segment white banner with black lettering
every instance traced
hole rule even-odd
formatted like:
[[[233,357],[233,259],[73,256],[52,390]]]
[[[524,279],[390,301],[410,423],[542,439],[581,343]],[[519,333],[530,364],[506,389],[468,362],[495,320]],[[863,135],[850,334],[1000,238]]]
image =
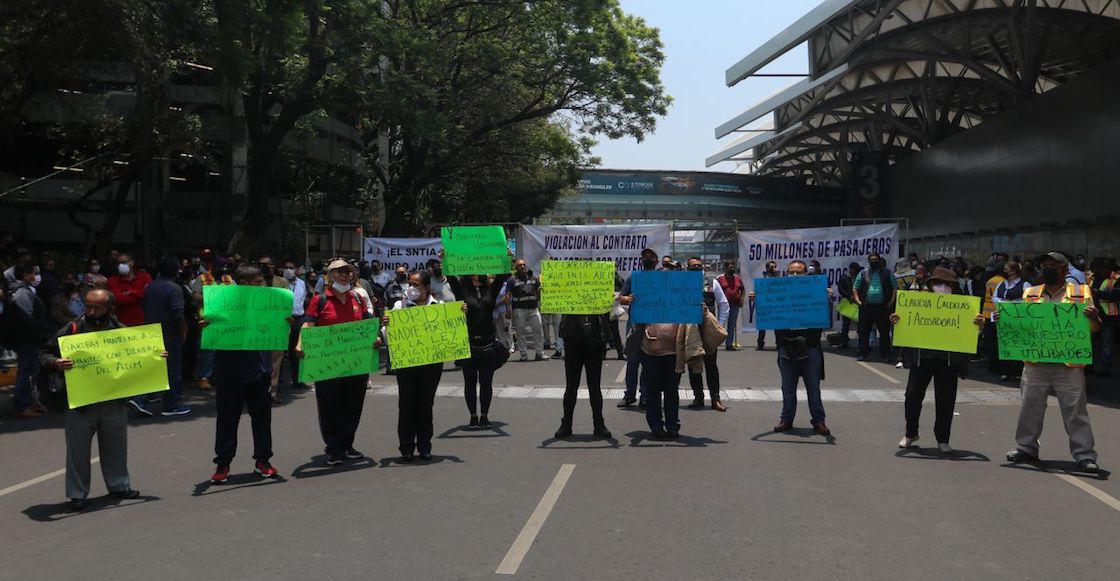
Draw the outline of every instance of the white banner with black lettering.
[[[850,264],[855,261],[866,269],[868,254],[878,253],[890,264],[894,264],[899,252],[897,223],[765,231],[741,231],[738,236],[739,268],[747,293],[754,291],[754,278],[761,278],[769,261],[776,261],[778,272],[784,274],[790,261],[798,259],[808,263],[813,260],[820,261],[821,273],[827,275],[829,287],[833,288]],[[755,331],[754,307],[748,302],[743,307],[740,325],[744,331]],[[834,324],[839,318],[834,309],[831,318]]]
[[[521,256],[536,273],[540,271],[539,265],[542,260],[613,260],[616,270],[627,278],[630,272],[640,269],[640,253],[646,247],[656,251],[659,257],[669,254],[671,249],[669,224],[656,225],[594,225],[572,226],[522,226]]]
[[[375,260],[380,262],[384,270],[392,271],[403,264],[409,271],[425,269],[428,259],[437,258],[442,246],[441,238],[366,238],[363,245],[363,260],[370,262]]]

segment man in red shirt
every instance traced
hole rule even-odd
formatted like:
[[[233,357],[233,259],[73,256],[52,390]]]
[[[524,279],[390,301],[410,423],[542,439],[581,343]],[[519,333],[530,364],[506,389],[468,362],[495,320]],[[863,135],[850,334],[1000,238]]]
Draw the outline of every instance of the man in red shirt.
[[[137,272],[134,261],[130,255],[120,254],[118,259],[117,272],[115,276],[111,276],[108,282],[110,291],[114,294],[116,306],[116,314],[119,321],[127,327],[139,326],[144,324],[143,298],[145,289],[152,280],[149,274],[143,271]]]
[[[738,349],[737,340],[737,319],[745,297],[745,290],[740,276],[735,273],[736,267],[734,261],[726,261],[724,273],[716,279],[729,303],[730,309],[727,324],[726,350],[733,351]]]

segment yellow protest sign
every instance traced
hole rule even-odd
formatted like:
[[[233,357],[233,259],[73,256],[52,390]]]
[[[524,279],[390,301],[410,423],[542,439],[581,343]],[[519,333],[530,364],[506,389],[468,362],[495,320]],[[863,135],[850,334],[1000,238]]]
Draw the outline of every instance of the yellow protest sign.
[[[150,325],[71,335],[59,338],[60,355],[75,362],[74,367],[65,373],[69,409],[96,403],[135,396],[169,389],[166,360],[161,355],[165,348],[161,324]]]
[[[389,322],[385,327],[391,364],[394,369],[400,369],[469,358],[471,353],[465,315],[462,310],[463,302],[451,302],[425,306],[418,306],[387,311]]]
[[[540,312],[548,314],[566,314],[595,315],[609,312],[614,303],[614,263],[606,261],[589,261],[547,260],[541,262],[541,295]]]
[[[893,344],[898,347],[910,347],[971,354],[976,353],[979,328],[973,321],[980,312],[980,297],[911,291],[898,291],[896,311],[900,319],[894,329]]]

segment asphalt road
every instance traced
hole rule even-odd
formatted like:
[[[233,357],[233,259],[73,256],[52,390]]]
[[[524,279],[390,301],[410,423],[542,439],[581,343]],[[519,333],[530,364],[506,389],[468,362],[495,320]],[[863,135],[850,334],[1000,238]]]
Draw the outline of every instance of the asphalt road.
[[[394,463],[396,403],[391,377],[375,376],[356,446],[371,458],[336,469],[325,468],[311,393],[296,393],[274,410],[275,463],[284,478],[265,482],[252,477],[247,417],[231,484],[209,486],[214,425],[211,394],[190,390],[196,413],[183,418],[132,421],[129,468],[143,498],[118,503],[107,499],[95,465],[92,509],[79,515],[65,512],[62,476],[33,480],[62,468],[64,455],[60,416],[29,422],[0,421],[0,579],[494,579],[515,545],[526,551],[512,577],[528,579],[771,579],[776,578],[909,579],[1116,579],[1120,566],[1115,537],[1120,523],[1120,484],[1113,479],[1063,475],[1071,466],[1056,404],[1047,419],[1042,468],[1006,466],[1002,454],[1012,446],[1017,390],[981,373],[962,384],[961,402],[958,406],[953,435],[954,455],[942,459],[932,449],[932,405],[923,418],[923,449],[901,453],[895,446],[902,429],[901,389],[907,373],[885,364],[860,365],[848,356],[829,354],[826,407],[835,438],[826,439],[803,429],[783,435],[770,432],[778,413],[774,352],[719,353],[730,412],[682,410],[682,440],[673,444],[648,441],[642,413],[614,408],[621,362],[609,362],[603,376],[613,390],[606,415],[614,440],[592,440],[586,400],[577,407],[576,439],[552,440],[561,412],[558,389],[562,384],[561,362],[511,363],[499,372],[492,433],[466,432],[461,375],[448,369],[436,408],[435,462],[406,466]],[[1120,459],[1120,410],[1112,401],[1111,385],[1094,383],[1095,404],[1090,409],[1103,468]],[[539,534],[526,545],[526,522],[539,524]],[[802,403],[797,425],[807,428],[807,410]],[[570,471],[570,478],[556,491],[557,474]]]

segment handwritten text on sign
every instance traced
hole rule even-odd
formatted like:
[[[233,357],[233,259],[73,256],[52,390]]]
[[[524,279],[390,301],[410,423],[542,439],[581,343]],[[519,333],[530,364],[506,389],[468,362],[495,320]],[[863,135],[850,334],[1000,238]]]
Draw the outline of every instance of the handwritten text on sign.
[[[635,298],[631,306],[630,319],[635,323],[675,323],[698,324],[702,322],[703,288],[703,273],[694,271],[639,271],[633,273],[631,278],[632,294]]]
[[[972,354],[976,352],[979,328],[975,323],[975,318],[980,312],[980,297],[911,291],[898,291],[896,312],[900,319],[894,329],[892,342],[895,346],[937,350]]]
[[[1069,303],[1018,303],[1000,302],[998,306],[999,317],[997,322],[998,342],[1001,359],[1011,361],[1092,364],[1090,323],[1084,314],[1084,305]]]
[[[540,312],[550,314],[575,314],[590,315],[608,313],[614,302],[614,263],[605,261],[553,261],[547,260],[541,262],[541,297]]]
[[[290,325],[286,318],[292,315],[293,294],[290,290],[281,288],[250,286],[212,286],[203,287],[203,315],[208,324],[202,331],[202,348],[216,350],[271,350],[282,351],[288,348]]]
[[[781,329],[822,329],[831,327],[827,277],[822,275],[763,278],[755,280],[755,312],[758,330]]]
[[[387,311],[390,321],[386,328],[391,363],[394,369],[399,369],[469,358],[471,353],[465,315],[462,311],[462,302],[451,302],[433,305],[412,307]]]
[[[444,250],[443,268],[444,274],[455,275],[507,274],[512,270],[508,244],[503,227],[496,226],[473,226],[445,227],[441,229],[441,237]]]
[[[162,329],[160,323],[143,326],[71,335],[59,338],[60,355],[74,362],[74,367],[65,373],[69,409],[91,404],[125,398],[169,389],[166,360],[161,355],[164,350]]]
[[[380,322],[376,318],[334,325],[310,327],[301,330],[302,344],[305,355],[299,366],[299,380],[304,383],[338,378],[369,374],[377,371],[379,364],[378,350],[373,347],[377,339]]]

